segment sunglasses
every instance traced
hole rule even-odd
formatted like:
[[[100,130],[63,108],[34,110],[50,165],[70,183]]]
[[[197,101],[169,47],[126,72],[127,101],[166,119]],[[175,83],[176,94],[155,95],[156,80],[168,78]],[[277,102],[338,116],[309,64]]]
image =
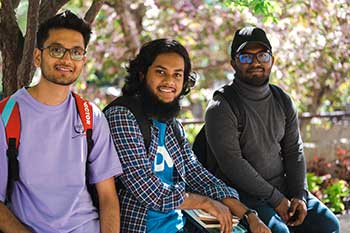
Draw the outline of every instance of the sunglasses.
[[[63,47],[58,45],[49,45],[49,46],[41,48],[40,50],[49,49],[49,53],[51,57],[60,59],[64,57],[67,51],[69,52],[71,59],[77,61],[81,61],[84,57],[86,53],[87,52],[83,49],[79,47],[76,47],[69,49]]]
[[[255,56],[259,62],[264,63],[268,62],[270,61],[272,56],[270,52],[260,52],[255,54],[249,53],[241,53],[237,55],[238,59],[239,59],[240,63],[245,64],[252,64]]]

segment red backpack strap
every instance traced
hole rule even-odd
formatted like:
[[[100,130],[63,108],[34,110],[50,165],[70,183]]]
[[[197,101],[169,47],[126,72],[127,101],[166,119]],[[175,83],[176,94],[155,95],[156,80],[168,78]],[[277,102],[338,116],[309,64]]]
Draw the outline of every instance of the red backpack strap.
[[[82,98],[78,95],[74,93],[72,93],[75,99],[77,108],[79,115],[84,127],[86,134],[88,150],[87,156],[88,158],[94,145],[92,138],[93,117],[93,113],[92,106],[89,101],[86,100]],[[89,161],[87,158],[86,169],[86,183],[87,189],[91,197],[93,203],[96,208],[99,209],[99,204],[97,191],[95,185],[93,185],[89,184]]]
[[[84,130],[86,133],[88,148],[88,155],[89,155],[92,149],[94,143],[93,142],[92,138],[93,118],[93,111],[92,106],[89,102],[89,101],[82,98],[78,95],[76,93],[72,93],[75,99],[77,108],[79,115],[84,127]]]
[[[8,177],[5,203],[10,202],[10,198],[12,193],[14,182],[19,180],[19,164],[17,159],[18,153],[18,149],[20,142],[20,133],[21,125],[20,114],[18,104],[11,95],[0,102],[0,107],[1,119],[5,128],[6,137],[8,146],[7,152],[8,164]]]
[[[16,140],[15,144],[15,148],[18,149],[19,145],[20,137],[20,131],[21,127],[20,114],[18,104],[11,95],[0,102],[0,111],[3,124],[5,128],[7,141],[8,145],[10,144],[10,139],[14,139]]]

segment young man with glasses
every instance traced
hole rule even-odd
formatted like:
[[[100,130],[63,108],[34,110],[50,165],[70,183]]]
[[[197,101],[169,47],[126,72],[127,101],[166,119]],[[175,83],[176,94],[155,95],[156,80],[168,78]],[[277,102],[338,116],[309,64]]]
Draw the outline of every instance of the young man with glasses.
[[[278,87],[269,85],[269,78],[274,59],[272,52],[272,47],[264,31],[256,27],[246,27],[236,31],[231,48],[231,64],[235,72],[235,77],[231,85],[230,91],[236,92],[245,114],[241,114],[244,118],[243,129],[239,130],[239,119],[223,96],[216,94],[208,106],[205,119],[206,123],[205,127],[208,143],[213,153],[213,160],[218,164],[214,174],[238,190],[241,201],[250,208],[257,210],[259,216],[272,231],[278,233],[296,232],[323,233],[339,232],[339,222],[333,213],[323,204],[307,191],[306,176],[306,169],[303,150],[303,144],[299,133],[297,112],[288,95],[281,90],[279,96],[271,90]],[[284,104],[277,98],[284,98]]]
[[[6,152],[7,146],[5,128],[6,121],[0,121],[0,232],[39,232],[52,233],[56,232],[113,233],[119,232],[120,221],[119,212],[119,204],[114,181],[114,176],[121,174],[122,170],[110,133],[107,121],[99,109],[95,105],[90,108],[88,102],[84,100],[84,108],[92,109],[86,112],[86,121],[81,120],[78,110],[77,98],[73,97],[70,87],[78,78],[86,61],[86,49],[90,38],[91,28],[86,22],[68,10],[49,19],[39,26],[37,34],[37,47],[34,53],[34,65],[41,69],[41,79],[36,86],[21,89],[9,98],[18,104],[21,123],[20,141],[17,158],[19,166],[19,179],[13,183],[10,195],[6,196],[7,187],[13,180],[8,183],[8,164]],[[87,190],[87,183],[95,184],[98,197],[99,210],[94,206],[90,194]],[[92,149],[88,148],[87,133],[84,129],[84,122],[92,123]],[[9,205],[4,205],[5,200],[10,200]]]

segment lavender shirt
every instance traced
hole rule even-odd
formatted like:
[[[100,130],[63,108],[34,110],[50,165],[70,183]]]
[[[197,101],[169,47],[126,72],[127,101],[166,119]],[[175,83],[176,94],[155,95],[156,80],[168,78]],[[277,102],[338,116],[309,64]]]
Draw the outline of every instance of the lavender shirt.
[[[21,138],[18,157],[20,170],[20,180],[15,185],[12,195],[11,210],[21,221],[35,232],[55,233],[62,232],[75,232],[94,233],[99,232],[98,214],[87,191],[85,181],[85,173],[87,154],[87,142],[79,116],[73,96],[70,94],[62,104],[55,106],[45,105],[37,101],[24,88],[17,91],[14,96],[19,105],[21,117]],[[89,158],[90,183],[96,183],[122,173],[121,165],[111,139],[107,121],[99,109],[94,105],[93,110],[93,139],[95,143]],[[6,193],[8,166],[6,155],[7,147],[4,126],[0,120],[0,200],[4,201]]]

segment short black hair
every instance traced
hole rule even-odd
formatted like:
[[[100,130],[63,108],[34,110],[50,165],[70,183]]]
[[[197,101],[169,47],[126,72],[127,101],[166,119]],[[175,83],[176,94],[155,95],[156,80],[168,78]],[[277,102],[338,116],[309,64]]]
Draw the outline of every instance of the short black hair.
[[[54,17],[50,18],[41,24],[40,23],[39,28],[37,34],[37,48],[41,49],[43,46],[45,41],[48,39],[49,35],[49,31],[52,29],[71,29],[81,33],[84,39],[84,44],[85,48],[86,48],[89,42],[91,34],[91,29],[90,24],[70,11],[68,10],[67,10],[63,12],[54,16]]]
[[[157,39],[146,43],[141,47],[140,51],[134,59],[130,61],[127,70],[129,74],[125,77],[125,84],[122,89],[123,95],[130,96],[137,95],[141,90],[139,89],[143,88],[143,82],[140,78],[140,74],[146,76],[149,66],[151,66],[158,55],[166,53],[176,53],[183,57],[184,61],[184,83],[181,95],[186,95],[190,90],[192,86],[189,80],[191,78],[191,62],[187,51],[184,46],[175,40],[171,39],[163,38],[161,39]]]

